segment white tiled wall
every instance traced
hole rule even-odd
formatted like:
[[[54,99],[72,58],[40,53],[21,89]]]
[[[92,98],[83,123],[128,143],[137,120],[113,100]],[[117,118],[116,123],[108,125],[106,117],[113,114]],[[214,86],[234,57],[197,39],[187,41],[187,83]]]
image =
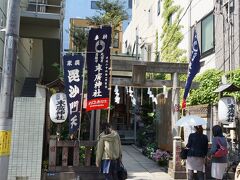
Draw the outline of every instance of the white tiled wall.
[[[41,98],[17,97],[14,101],[14,110],[12,130],[12,143],[10,159],[9,164],[8,180],[16,180],[16,177],[24,179],[25,176],[29,180],[40,180],[41,176],[42,147],[43,145],[43,135],[45,112],[45,98]]]

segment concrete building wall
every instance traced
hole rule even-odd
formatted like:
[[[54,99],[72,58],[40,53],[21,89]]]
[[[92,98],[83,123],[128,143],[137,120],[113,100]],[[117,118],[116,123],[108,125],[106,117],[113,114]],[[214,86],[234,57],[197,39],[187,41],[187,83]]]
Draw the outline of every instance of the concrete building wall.
[[[14,93],[15,91],[15,96],[19,96],[20,95],[25,78],[30,76],[29,75],[31,74],[32,56],[33,45],[33,41],[32,39],[24,38],[20,38],[19,40],[17,61],[16,65],[15,80],[15,87]]]
[[[39,78],[41,73],[43,70],[43,41],[39,39],[34,39],[33,42],[32,58],[31,65],[31,72],[30,76],[35,78]]]
[[[215,28],[216,32],[215,34],[216,48],[215,52],[216,56],[216,64],[217,68],[221,70],[226,71],[237,69],[240,67],[240,62],[239,57],[240,53],[239,48],[239,41],[240,35],[239,30],[240,26],[239,15],[240,12],[239,5],[240,2],[236,0],[233,0],[233,4],[231,4],[232,9],[230,17],[230,21],[228,21],[227,6],[220,5],[220,3],[216,3],[215,24]],[[231,22],[231,26],[230,24],[229,22]],[[230,48],[230,44],[232,45]],[[231,54],[231,59],[230,57]]]
[[[43,40],[43,63],[44,67],[43,76],[43,82],[47,83],[46,84],[57,79],[59,75],[60,72],[54,66],[53,68],[53,64],[57,62],[58,63],[60,59],[60,44],[59,40],[48,39],[44,39],[46,40]]]
[[[161,12],[159,15],[157,11],[158,9],[158,1],[133,1],[132,12],[132,20],[129,25],[126,29],[123,36],[123,53],[136,54],[136,47],[135,43],[137,34],[139,38],[138,41],[139,46],[138,51],[140,55],[141,53],[140,59],[146,61],[153,61],[155,60],[156,44],[156,32],[158,32],[158,40],[160,40],[161,24]],[[160,49],[160,43],[157,49],[158,52]]]
[[[18,54],[16,64],[15,81],[14,92],[15,96],[20,96],[25,79],[25,78],[29,77],[36,78],[40,78],[40,74],[43,69],[43,41],[38,39],[22,38],[20,38],[19,41],[18,50]],[[50,53],[50,52],[51,51],[47,52]]]

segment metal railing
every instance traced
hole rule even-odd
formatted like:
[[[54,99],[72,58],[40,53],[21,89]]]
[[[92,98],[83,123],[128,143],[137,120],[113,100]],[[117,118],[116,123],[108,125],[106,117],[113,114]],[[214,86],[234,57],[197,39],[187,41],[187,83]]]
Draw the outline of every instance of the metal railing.
[[[27,12],[28,11],[39,13],[49,13],[60,14],[61,12],[61,2],[60,0],[56,1],[58,3],[52,4],[48,3],[47,0],[29,0],[25,6]]]

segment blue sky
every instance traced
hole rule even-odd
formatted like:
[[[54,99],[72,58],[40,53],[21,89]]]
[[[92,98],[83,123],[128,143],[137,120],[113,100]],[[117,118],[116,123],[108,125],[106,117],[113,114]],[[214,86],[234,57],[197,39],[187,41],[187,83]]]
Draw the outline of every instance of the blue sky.
[[[90,0],[66,0],[65,9],[65,17],[63,25],[63,49],[67,49],[69,48],[68,43],[69,45],[69,33],[65,32],[69,29],[69,27],[70,18],[85,18],[86,16],[90,16],[94,15],[95,11],[91,10],[90,5]],[[84,7],[86,8],[83,8]]]
[[[63,25],[63,49],[69,49],[69,34],[67,31],[69,30],[69,26],[70,18],[81,18],[83,19],[89,16],[92,16],[96,14],[96,10],[92,9],[91,8],[91,0],[65,0],[65,17]],[[129,8],[128,11],[129,14],[131,12]],[[126,3],[125,3],[126,5],[128,4]],[[123,0],[125,1],[127,0]]]

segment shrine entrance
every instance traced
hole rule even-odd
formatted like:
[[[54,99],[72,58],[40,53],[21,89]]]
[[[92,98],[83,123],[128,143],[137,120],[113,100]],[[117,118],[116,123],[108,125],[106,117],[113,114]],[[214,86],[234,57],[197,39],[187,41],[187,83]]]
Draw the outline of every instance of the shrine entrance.
[[[172,141],[172,137],[177,135],[177,130],[173,125],[179,118],[179,90],[185,86],[185,82],[179,82],[179,75],[187,72],[188,68],[188,64],[184,63],[175,63],[153,62],[137,61],[132,58],[124,59],[124,60],[116,56],[112,56],[112,70],[118,72],[131,73],[127,76],[112,76],[112,85],[111,102],[114,106],[113,110],[111,111],[110,122],[116,130],[117,129],[121,137],[123,143],[136,143],[137,133],[140,124],[142,123],[139,121],[142,109],[147,109],[141,105],[146,98],[147,91],[155,89],[155,94],[153,95],[156,99],[156,103],[148,102],[153,104],[155,110],[158,109],[161,113],[161,120],[157,121],[157,130],[162,129],[157,132],[157,143],[166,149],[172,151]],[[150,74],[158,74],[164,74],[170,76],[170,80],[161,80],[147,79],[146,77]],[[119,90],[120,98],[119,104],[116,103],[114,98],[116,94],[115,92],[116,86]],[[163,94],[163,88],[169,90],[167,99]],[[132,101],[131,93],[128,92],[132,90],[136,101],[135,105]],[[164,143],[160,138],[166,133]]]
[[[113,73],[111,81],[111,104],[114,104],[114,109],[112,106],[111,108],[109,121],[119,133],[123,142],[127,144],[134,143],[136,142],[136,134],[138,126],[136,113],[141,102],[143,89],[147,90],[149,88],[161,88],[165,87],[170,89],[169,95],[167,99],[159,93],[160,94],[156,98],[159,106],[166,107],[160,110],[163,113],[156,129],[160,128],[165,129],[165,131],[161,131],[157,138],[163,138],[168,139],[168,146],[169,150],[172,150],[172,138],[177,135],[178,131],[174,124],[179,118],[179,90],[185,86],[185,82],[179,82],[179,75],[182,74],[187,73],[188,67],[188,63],[176,63],[150,62],[138,61],[131,57],[112,56],[112,71]],[[46,162],[46,172],[75,172],[85,175],[80,179],[98,179],[98,171],[95,165],[95,152],[96,140],[100,132],[100,123],[107,121],[106,116],[107,111],[95,110],[90,112],[83,112],[82,121],[81,136],[80,141],[74,140],[62,140],[58,135],[54,135],[49,132],[51,125],[49,117],[46,118],[45,137],[45,149],[43,158]],[[168,74],[171,80],[158,80],[146,79],[146,73],[163,73]],[[115,103],[115,94],[114,90],[117,86],[118,88],[120,99],[119,103]],[[128,95],[130,90],[136,95],[134,103],[133,96]],[[157,139],[159,145],[164,146],[164,144]],[[49,179],[49,176],[45,172],[45,179]],[[165,116],[167,109],[169,113]],[[54,128],[61,128],[59,125]],[[128,73],[128,76],[124,75]]]

